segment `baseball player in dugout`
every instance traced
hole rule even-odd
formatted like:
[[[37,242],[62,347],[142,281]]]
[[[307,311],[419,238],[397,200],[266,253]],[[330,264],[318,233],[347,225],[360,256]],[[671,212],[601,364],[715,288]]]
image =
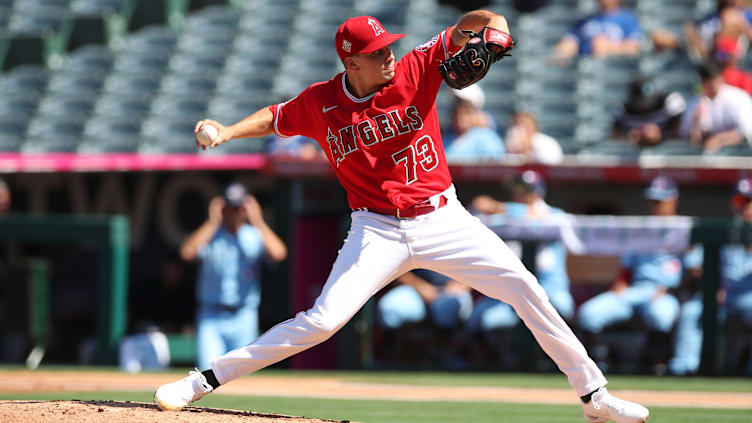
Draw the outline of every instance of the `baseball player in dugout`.
[[[345,188],[351,212],[352,225],[322,291],[310,308],[277,325],[250,344],[210,360],[210,368],[192,372],[184,379],[159,387],[154,399],[162,410],[179,410],[232,380],[268,366],[325,341],[345,325],[370,297],[398,276],[418,267],[436,271],[512,306],[543,349],[567,376],[582,404],[587,422],[645,422],[649,411],[641,405],[616,398],[605,389],[607,380],[552,305],[540,284],[499,237],[463,208],[456,195],[442,145],[435,103],[442,81],[459,90],[480,80],[495,62],[510,54],[515,44],[504,16],[478,9],[462,16],[456,25],[441,29],[437,35],[396,61],[390,46],[405,35],[388,33],[376,18],[363,16],[347,19],[335,33],[335,47],[345,70],[327,81],[313,84],[288,102],[271,105],[228,127],[209,119],[196,122],[197,133],[207,124],[219,129],[210,149],[237,138],[259,138],[275,133],[281,136],[303,135],[316,140],[322,146],[341,185]]]

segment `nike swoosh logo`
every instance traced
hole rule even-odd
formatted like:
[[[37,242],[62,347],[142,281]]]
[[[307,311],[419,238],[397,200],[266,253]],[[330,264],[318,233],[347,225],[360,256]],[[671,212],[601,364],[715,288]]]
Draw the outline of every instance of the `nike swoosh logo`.
[[[327,113],[327,112],[332,110],[338,107],[338,105],[333,105],[335,106],[327,107],[323,107],[322,109],[322,113]]]

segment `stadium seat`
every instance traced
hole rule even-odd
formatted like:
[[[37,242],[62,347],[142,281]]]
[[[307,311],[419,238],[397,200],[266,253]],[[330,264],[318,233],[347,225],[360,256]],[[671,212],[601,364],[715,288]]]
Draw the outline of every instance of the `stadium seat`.
[[[106,76],[105,72],[92,70],[86,73],[82,73],[78,71],[72,72],[54,72],[49,81],[48,88],[48,92],[74,95],[78,93],[88,93],[94,97],[102,88]]]
[[[23,135],[19,134],[3,133],[0,132],[0,152],[18,152],[20,149],[24,139]],[[2,127],[2,123],[0,120],[0,130]]]
[[[228,4],[228,0],[189,0],[188,10],[191,11],[203,9],[212,6],[225,6]]]
[[[158,56],[156,55],[148,56],[137,54],[121,54],[115,59],[112,70],[114,74],[130,75],[139,76],[160,77],[168,65],[170,55]]]
[[[157,76],[153,75],[149,76],[133,75],[112,75],[105,80],[103,92],[111,95],[134,96],[153,96],[155,92],[159,87],[161,79]]]
[[[225,61],[223,56],[217,55],[199,55],[187,52],[173,56],[169,63],[169,72],[176,74],[196,74],[216,77],[223,69]]]
[[[265,152],[265,143],[264,139],[258,138],[250,139],[246,138],[244,139],[239,139],[233,140],[222,145],[221,148],[210,149],[199,151],[199,154],[204,155],[220,155],[243,154],[260,154]]]
[[[197,120],[195,117],[187,116],[176,116],[151,114],[144,120],[141,130],[141,134],[144,141],[149,142],[161,142],[162,137],[182,137],[189,140],[193,138],[193,132],[195,124]]]
[[[120,116],[128,116],[135,119],[142,120],[149,113],[152,100],[151,96],[141,96],[137,95],[132,97],[110,96],[101,96],[94,107],[94,114],[105,119]]]
[[[93,108],[96,97],[84,91],[72,94],[67,93],[49,94],[43,98],[39,104],[37,113],[41,117],[55,117],[76,116],[85,119],[89,115]]]
[[[707,153],[708,155],[725,156],[752,156],[752,147],[747,143],[743,143],[735,145],[726,146],[714,153]]]
[[[70,133],[64,133],[55,135],[51,134],[41,134],[37,137],[27,137],[25,142],[20,146],[20,152],[27,154],[50,153],[68,153],[75,152],[80,141],[80,136]]]
[[[10,4],[0,3],[0,34],[5,33],[7,25],[10,18],[11,11],[12,9]]]
[[[163,0],[129,0],[133,3],[129,6],[128,31],[133,31],[141,29],[145,27],[156,25],[166,25],[168,22],[168,2]]]
[[[207,115],[224,124],[232,124],[239,121],[255,112],[259,109],[276,102],[277,100],[264,96],[260,96],[256,98],[232,97],[220,96],[209,102],[207,110]]]
[[[166,119],[172,117],[178,117],[187,119],[194,122],[206,117],[207,99],[194,96],[193,93],[187,93],[182,96],[165,96],[156,98],[152,104],[151,109],[151,115],[156,116],[161,116]]]
[[[40,95],[36,93],[28,94],[30,93],[8,91],[3,93],[0,97],[0,116],[14,117],[22,120],[27,119],[35,113],[39,102]]]
[[[81,154],[124,153],[131,153],[137,151],[139,137],[134,135],[113,133],[106,136],[93,136],[85,135],[77,148],[77,152]]]
[[[638,148],[631,144],[628,140],[622,139],[610,140],[612,139],[606,139],[584,149],[579,152],[578,155],[583,157],[594,156],[615,156],[622,160],[631,161],[635,161],[639,156],[640,152]]]
[[[14,136],[23,137],[26,131],[27,125],[27,121],[14,116],[4,116],[0,115],[0,133],[5,134],[10,136]]]
[[[60,70],[68,72],[78,72],[82,73],[97,72],[106,72],[110,70],[114,60],[114,56],[111,50],[105,46],[89,45],[77,49],[71,52],[64,57],[61,64]]]
[[[23,34],[19,35],[7,35],[2,42],[4,45],[4,54],[2,58],[2,70],[8,70],[15,67],[25,65],[44,65],[46,58],[44,53],[45,43],[43,39],[40,35],[32,34],[27,35]]]
[[[116,16],[125,19],[121,16],[129,0],[73,0],[70,5],[71,17],[67,24],[69,33],[67,43],[68,50],[73,50],[81,46],[91,44],[109,44],[114,38],[123,36],[117,22]]]
[[[641,156],[690,156],[702,154],[702,149],[692,144],[687,140],[679,139],[666,139],[658,145],[654,147],[642,148]]]
[[[172,74],[166,76],[161,83],[159,93],[161,95],[180,95],[189,93],[197,98],[201,98],[208,99],[211,95],[216,85],[216,81],[207,75],[176,75]]]
[[[98,137],[102,139],[128,137],[137,139],[141,131],[142,120],[134,116],[123,115],[121,116],[109,116],[106,118],[93,118],[88,121],[84,127],[82,134],[84,138],[90,139]]]
[[[155,25],[151,25],[129,34],[124,40],[121,49],[126,52],[136,52],[149,56],[153,55],[164,56],[165,53],[170,54],[174,48],[177,41],[177,33],[173,30],[165,26]]]
[[[197,153],[192,131],[187,133],[183,132],[168,132],[158,137],[148,138],[139,144],[137,151],[142,154],[193,154]]]

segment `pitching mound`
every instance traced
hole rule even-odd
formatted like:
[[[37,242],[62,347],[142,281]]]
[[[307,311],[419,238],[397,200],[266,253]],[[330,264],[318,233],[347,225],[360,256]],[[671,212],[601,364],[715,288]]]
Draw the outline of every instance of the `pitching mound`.
[[[147,422],[152,423],[234,423],[314,423],[335,422],[332,420],[323,420],[272,414],[265,414],[241,411],[194,407],[188,407],[180,412],[161,412],[155,404],[124,401],[17,401],[0,401],[0,420],[5,423],[56,423],[60,422],[117,423]],[[337,421],[343,423],[348,421]]]

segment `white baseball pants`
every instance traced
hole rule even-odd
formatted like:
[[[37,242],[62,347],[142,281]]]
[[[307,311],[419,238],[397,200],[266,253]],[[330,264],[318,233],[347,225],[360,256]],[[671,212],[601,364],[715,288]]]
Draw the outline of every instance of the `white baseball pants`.
[[[400,275],[412,269],[421,268],[433,270],[466,284],[484,294],[510,304],[533,334],[539,344],[567,377],[579,397],[583,396],[606,384],[606,379],[587,353],[585,349],[551,304],[545,292],[536,279],[498,236],[465,210],[456,198],[452,187],[445,194],[449,200],[447,205],[431,213],[412,219],[400,219],[364,211],[353,211],[351,227],[321,293],[311,308],[273,327],[252,343],[211,360],[211,367],[221,384],[263,368],[327,340],[351,319],[370,297]]]

